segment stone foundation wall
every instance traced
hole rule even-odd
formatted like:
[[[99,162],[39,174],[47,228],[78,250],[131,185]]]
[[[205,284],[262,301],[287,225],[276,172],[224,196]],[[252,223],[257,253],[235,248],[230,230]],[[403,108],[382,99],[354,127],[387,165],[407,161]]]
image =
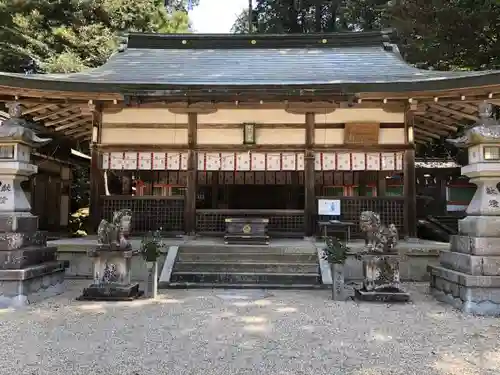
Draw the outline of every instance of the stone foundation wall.
[[[428,265],[438,265],[439,250],[420,250],[415,250],[401,251],[402,256],[400,263],[400,276],[402,281],[429,281],[429,274],[427,270]],[[74,247],[59,246],[58,259],[70,261],[69,267],[66,271],[66,278],[75,278],[92,279],[92,261],[88,256],[84,247]],[[363,276],[362,262],[356,259],[354,254],[350,254],[346,263],[345,276],[347,281],[362,280]],[[141,282],[146,282],[148,273],[145,262],[141,256],[137,255],[132,258],[132,281]],[[158,268],[161,272],[165,258],[163,254],[158,260]]]
[[[466,284],[475,284],[475,280],[468,275],[464,279],[464,276],[452,270],[446,270],[441,268],[431,269],[431,279],[430,284],[432,295],[439,301],[449,304],[466,313],[470,313],[485,316],[496,316],[500,315],[500,288],[493,285],[487,286],[483,278],[482,283],[479,276],[477,280],[479,285],[463,285]]]
[[[69,266],[66,270],[66,278],[83,279],[92,279],[93,275],[92,265],[92,259],[88,256],[86,251],[77,248],[73,250],[67,249],[58,252],[58,260],[65,261],[69,261]],[[132,258],[131,265],[131,280],[137,282],[147,282],[148,272],[144,259],[140,255],[136,255]],[[163,255],[158,258],[158,269],[161,271],[166,257]]]
[[[403,251],[405,250],[400,251],[401,258],[400,261],[400,275],[401,281],[408,281],[421,282],[430,280],[430,276],[427,268],[430,266],[439,264],[439,250],[426,250],[412,249],[414,250]],[[346,262],[345,273],[345,279],[348,281],[363,280],[363,270],[362,261],[356,259],[354,254],[350,254]]]
[[[31,304],[56,295],[61,294],[64,290],[63,284],[65,277],[65,269],[60,269],[48,274],[42,275],[23,280],[6,280],[0,281],[0,308],[15,307]]]

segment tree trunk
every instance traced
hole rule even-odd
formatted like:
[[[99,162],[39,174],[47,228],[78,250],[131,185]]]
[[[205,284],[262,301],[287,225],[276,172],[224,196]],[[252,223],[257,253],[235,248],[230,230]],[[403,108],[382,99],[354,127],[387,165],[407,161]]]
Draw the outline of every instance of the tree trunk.
[[[332,1],[330,10],[331,12],[330,26],[328,31],[329,31],[333,32],[337,30],[337,17],[340,0],[335,0],[337,1]]]
[[[321,5],[322,0],[317,0],[318,3],[316,4],[315,11],[315,32],[321,32],[322,30],[322,3]]]

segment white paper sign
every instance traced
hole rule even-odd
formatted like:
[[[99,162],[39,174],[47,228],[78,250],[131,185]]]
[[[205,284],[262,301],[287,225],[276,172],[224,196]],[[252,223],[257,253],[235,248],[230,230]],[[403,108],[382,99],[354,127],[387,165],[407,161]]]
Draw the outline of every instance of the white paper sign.
[[[318,199],[318,215],[333,216],[340,216],[341,213],[340,200],[320,199]]]

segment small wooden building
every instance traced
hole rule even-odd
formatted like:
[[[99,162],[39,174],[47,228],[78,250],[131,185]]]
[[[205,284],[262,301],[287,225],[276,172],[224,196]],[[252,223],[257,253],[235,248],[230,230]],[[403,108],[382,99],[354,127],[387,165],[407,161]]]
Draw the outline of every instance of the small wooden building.
[[[87,166],[91,163],[73,149],[79,147],[78,142],[52,131],[49,127],[38,125],[30,115],[30,111],[25,109],[25,115],[31,122],[32,127],[44,136],[53,137],[53,142],[32,152],[32,162],[38,166],[38,173],[22,185],[30,199],[33,213],[38,216],[40,229],[54,233],[63,233],[67,231],[71,209],[71,187],[73,175],[72,171],[75,165]],[[0,110],[0,124],[10,117],[8,113]]]
[[[95,227],[103,216],[109,219],[114,210],[130,207],[134,212],[134,232],[142,232],[153,229],[185,233],[220,234],[224,229],[224,218],[231,216],[256,216],[268,218],[271,236],[308,236],[317,232],[317,198],[324,197],[340,199],[342,220],[357,221],[362,210],[379,211],[386,223],[392,222],[406,235],[415,235],[417,204],[416,192],[415,145],[454,134],[460,125],[477,120],[477,103],[484,100],[500,102],[500,72],[446,72],[419,70],[403,61],[389,31],[358,33],[287,35],[190,35],[130,34],[127,43],[100,68],[80,73],[61,75],[32,75],[0,74],[0,98],[4,101],[18,101],[48,127],[78,140],[91,141],[91,217]]]

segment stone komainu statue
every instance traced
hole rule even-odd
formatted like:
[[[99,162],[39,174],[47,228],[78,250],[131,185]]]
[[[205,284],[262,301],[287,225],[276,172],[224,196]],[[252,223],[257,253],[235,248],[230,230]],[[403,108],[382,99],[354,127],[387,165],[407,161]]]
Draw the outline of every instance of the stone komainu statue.
[[[103,219],[100,223],[98,229],[98,243],[101,245],[105,245],[115,249],[126,250],[130,249],[131,245],[128,238],[130,232],[132,215],[132,211],[128,209],[125,209],[118,211],[113,212],[113,219],[111,223]]]
[[[398,232],[396,226],[392,223],[387,227],[381,223],[380,214],[370,211],[363,211],[360,216],[360,229],[365,235],[365,245],[370,251],[383,253],[392,252],[398,241]]]

